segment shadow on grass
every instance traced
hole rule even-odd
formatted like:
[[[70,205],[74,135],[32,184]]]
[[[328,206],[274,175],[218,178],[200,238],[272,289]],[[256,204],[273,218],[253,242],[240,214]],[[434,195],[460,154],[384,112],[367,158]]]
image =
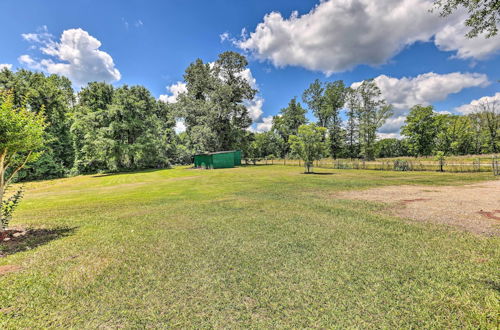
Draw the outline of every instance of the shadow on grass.
[[[173,167],[169,168],[163,168],[141,169],[136,170],[132,171],[111,172],[105,173],[95,174],[90,177],[94,178],[100,178],[104,177],[121,175],[126,174],[130,174],[149,173],[165,170],[168,169],[172,169]]]
[[[65,237],[71,235],[76,231],[76,227],[58,227],[60,228],[44,229],[27,229],[25,235],[17,237],[11,237],[9,241],[4,241],[0,242],[0,257],[4,257],[10,255],[20,252],[33,249],[37,247],[45,244],[53,240]]]
[[[308,173],[303,173],[301,174],[310,175],[333,175],[336,173],[320,172],[310,172]]]

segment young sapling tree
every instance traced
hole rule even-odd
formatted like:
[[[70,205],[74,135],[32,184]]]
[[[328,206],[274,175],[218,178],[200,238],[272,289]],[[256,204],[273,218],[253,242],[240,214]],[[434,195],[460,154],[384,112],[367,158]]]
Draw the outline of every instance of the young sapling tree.
[[[326,154],[326,144],[323,137],[327,129],[313,124],[308,125],[301,125],[298,129],[298,135],[291,135],[289,140],[292,153],[298,155],[304,162],[306,173],[311,173],[314,160],[319,160]]]
[[[22,189],[7,197],[7,191],[17,173],[28,163],[36,160],[40,155],[40,150],[44,143],[44,133],[46,126],[45,119],[43,115],[43,110],[37,113],[30,111],[25,107],[15,107],[13,100],[13,94],[8,91],[0,91],[0,232],[6,229],[12,216],[12,213],[19,203],[22,197]]]

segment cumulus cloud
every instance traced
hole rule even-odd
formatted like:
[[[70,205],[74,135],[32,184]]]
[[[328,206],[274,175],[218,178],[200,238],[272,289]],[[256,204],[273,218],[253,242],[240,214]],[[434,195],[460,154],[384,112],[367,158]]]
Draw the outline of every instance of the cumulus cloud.
[[[40,60],[35,59],[28,55],[22,55],[19,59],[20,63],[26,65],[31,68],[45,71],[52,74],[59,74],[68,77],[75,85],[80,86],[92,81],[98,81],[113,82],[121,79],[121,75],[119,71],[115,66],[113,59],[109,54],[101,50],[101,42],[82,29],[71,29],[63,31],[59,41],[55,41],[52,35],[44,28],[38,33],[22,34],[24,39],[32,43],[47,57]]]
[[[445,74],[439,74],[430,72],[413,77],[396,78],[383,75],[378,76],[374,80],[388,103],[392,104],[397,112],[405,111],[417,104],[426,105],[432,104],[433,102],[445,100],[450,94],[457,93],[465,88],[474,87],[486,87],[489,83],[488,77],[484,74],[472,73],[463,73],[457,72]],[[352,87],[358,86],[360,82],[352,83]]]
[[[435,102],[444,100],[451,94],[457,93],[466,88],[475,87],[484,87],[488,85],[489,81],[487,76],[483,74],[473,73],[459,73],[439,74],[431,72],[413,77],[396,78],[383,75],[378,76],[374,80],[381,91],[383,98],[394,107],[394,116],[388,119],[384,125],[379,130],[379,136],[387,136],[391,135],[398,136],[400,128],[404,123],[406,115],[411,107],[418,104],[425,105],[429,105]],[[354,89],[361,84],[361,82],[356,82],[351,85]]]
[[[479,60],[486,59],[500,52],[500,35],[486,39],[481,36],[474,38],[468,38],[464,35],[468,32],[468,28],[464,24],[446,25],[442,30],[438,32],[435,36],[434,42],[439,49],[445,51],[456,51],[456,55],[454,57],[462,59],[477,59]]]
[[[398,116],[392,117],[387,119],[386,123],[378,130],[377,134],[379,138],[399,138],[400,136],[400,128],[404,125],[406,118],[405,114],[400,116]]]
[[[12,66],[12,64],[0,64],[0,71],[4,69],[6,69],[11,70]]]
[[[465,104],[455,109],[458,112],[464,114],[469,114],[474,112],[478,110],[478,106],[482,104],[497,104],[500,109],[500,92],[497,92],[495,95],[491,96],[485,96],[478,99],[472,100],[469,104]]]
[[[271,130],[273,121],[273,116],[262,117],[262,122],[257,123],[255,131],[258,132],[266,132]]]
[[[169,92],[169,94],[160,95],[159,100],[164,102],[167,103],[176,103],[178,100],[178,96],[183,93],[187,92],[187,90],[186,83],[180,81],[176,83],[171,85],[166,88]]]
[[[500,36],[488,39],[477,38],[473,41],[461,38],[463,34],[463,13],[454,14],[446,19],[429,12],[433,2],[429,0],[332,0],[319,2],[309,13],[301,15],[294,11],[289,18],[284,18],[280,12],[272,12],[264,16],[263,22],[259,23],[253,32],[236,42],[237,46],[254,54],[259,60],[270,60],[276,67],[290,66],[300,66],[310,70],[321,71],[328,75],[333,73],[350,69],[359,64],[378,65],[383,64],[405,47],[419,41],[424,42],[432,41],[436,35],[436,45],[442,49],[457,51],[457,56],[463,58],[471,57],[481,59],[499,49]],[[232,40],[226,35],[224,40]]]

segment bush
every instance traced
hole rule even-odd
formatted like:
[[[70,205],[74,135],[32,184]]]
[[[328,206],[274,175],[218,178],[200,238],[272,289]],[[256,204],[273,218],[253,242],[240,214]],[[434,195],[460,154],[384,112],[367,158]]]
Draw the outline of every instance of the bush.
[[[394,170],[397,171],[409,171],[411,170],[410,163],[406,160],[395,160],[394,163]]]

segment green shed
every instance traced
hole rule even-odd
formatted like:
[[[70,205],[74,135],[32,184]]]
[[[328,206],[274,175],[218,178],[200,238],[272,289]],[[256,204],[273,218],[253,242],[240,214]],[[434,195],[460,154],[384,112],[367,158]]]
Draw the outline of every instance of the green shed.
[[[233,150],[231,151],[225,151],[209,153],[198,154],[194,156],[194,166],[198,168],[212,169],[223,168],[231,168],[237,165],[241,165],[241,150]]]

